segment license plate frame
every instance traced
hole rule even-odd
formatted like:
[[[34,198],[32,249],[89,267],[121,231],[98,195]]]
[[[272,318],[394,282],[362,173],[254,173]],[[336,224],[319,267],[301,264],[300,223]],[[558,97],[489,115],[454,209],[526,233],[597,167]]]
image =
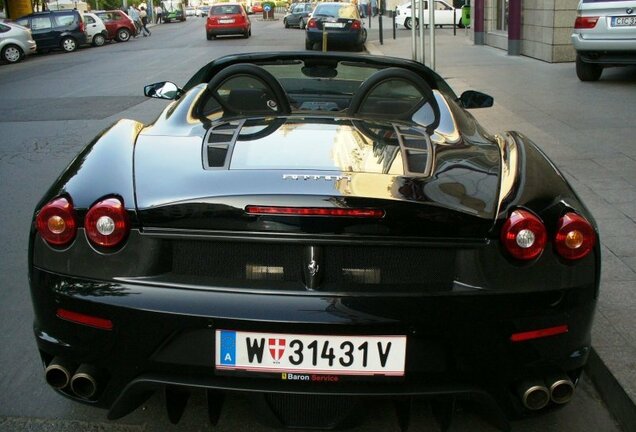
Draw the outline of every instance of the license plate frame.
[[[236,21],[233,19],[219,19],[219,23],[222,24],[232,24]]]
[[[290,375],[324,375],[366,379],[372,378],[403,377],[405,373],[405,368],[407,337],[403,335],[334,335],[258,332],[217,329],[215,333],[215,346],[214,365],[216,373],[256,376],[280,376],[284,379]]]
[[[345,24],[341,22],[324,22],[323,25],[324,28],[333,29],[341,29],[345,27]]]

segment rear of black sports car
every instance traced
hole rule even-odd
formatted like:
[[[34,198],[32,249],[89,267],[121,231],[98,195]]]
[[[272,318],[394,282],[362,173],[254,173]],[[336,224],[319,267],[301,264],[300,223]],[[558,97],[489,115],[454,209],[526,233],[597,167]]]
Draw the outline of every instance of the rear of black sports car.
[[[123,120],[95,140],[54,185],[37,208],[30,243],[30,282],[36,318],[35,331],[48,383],[70,398],[109,409],[110,419],[127,415],[155,391],[166,391],[171,421],[178,421],[188,391],[207,391],[211,413],[217,414],[226,391],[246,392],[260,399],[280,426],[334,428],[347,418],[349,408],[368,398],[390,398],[407,403],[412,398],[424,398],[445,404],[471,399],[502,418],[544,411],[569,402],[587,358],[599,276],[599,249],[592,218],[557,171],[531,142],[517,133],[494,138],[477,132],[472,119],[455,113],[472,133],[432,134],[414,124],[308,116],[294,116],[182,126],[165,135],[166,117],[147,127]]]

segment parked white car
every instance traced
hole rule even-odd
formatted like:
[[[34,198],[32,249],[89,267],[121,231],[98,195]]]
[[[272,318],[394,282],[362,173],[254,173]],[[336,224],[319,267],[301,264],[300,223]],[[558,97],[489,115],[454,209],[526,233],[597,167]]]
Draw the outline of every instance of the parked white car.
[[[443,0],[435,0],[435,8],[434,23],[436,26],[453,25],[454,19],[458,26],[463,29],[461,8],[455,8],[450,4]],[[411,2],[410,1],[401,5],[396,8],[396,23],[410,29],[412,28]],[[427,28],[429,24],[428,1],[424,0],[424,10],[425,10],[423,23]],[[416,24],[419,24],[419,1],[416,1],[416,7],[415,16]]]
[[[94,46],[100,46],[104,45],[108,37],[108,33],[105,25],[103,21],[98,16],[93,13],[87,13],[89,12],[83,14],[86,27],[87,43],[91,44]]]
[[[0,52],[2,61],[9,63],[17,63],[27,55],[35,53],[37,48],[36,43],[33,39],[31,31],[27,28],[12,22],[0,22]]]

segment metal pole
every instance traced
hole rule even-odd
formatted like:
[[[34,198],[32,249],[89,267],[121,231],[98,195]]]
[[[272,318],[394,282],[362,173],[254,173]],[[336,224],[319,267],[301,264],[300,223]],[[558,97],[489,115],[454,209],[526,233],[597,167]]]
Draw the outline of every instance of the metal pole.
[[[381,45],[383,45],[383,32],[382,11],[382,0],[378,0],[378,7],[379,11],[378,16],[379,40]]]
[[[423,18],[424,18],[424,0],[419,0],[419,4],[418,19],[420,38],[420,42],[419,46],[421,63],[426,65],[425,58],[425,53],[424,22]]]
[[[417,55],[417,38],[416,27],[415,23],[416,19],[415,15],[416,13],[416,5],[415,0],[411,0],[411,27],[412,49],[412,60],[416,61],[418,60]]]
[[[322,50],[323,52],[327,52],[327,33],[323,26],[322,41]],[[324,22],[323,25],[324,27]]]
[[[371,0],[367,0],[370,2],[367,5],[367,12],[369,27],[370,29],[372,26],[372,15]]]
[[[429,67],[433,70],[435,70],[435,24],[434,13],[435,9],[434,0],[429,0],[429,25],[430,35],[429,39],[430,49],[430,55],[429,53],[430,62]]]
[[[456,10],[457,10],[453,5],[453,35],[456,36],[457,23],[456,14]]]
[[[396,10],[393,11],[392,20],[393,34],[393,38],[395,41],[396,37]]]

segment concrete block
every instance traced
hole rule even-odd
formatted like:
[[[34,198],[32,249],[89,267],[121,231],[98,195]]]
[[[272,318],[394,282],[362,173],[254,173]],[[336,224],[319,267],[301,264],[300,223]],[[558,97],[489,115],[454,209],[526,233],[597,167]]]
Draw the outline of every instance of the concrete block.
[[[554,3],[554,9],[557,10],[576,10],[578,5],[579,0],[555,0]]]
[[[573,31],[572,25],[571,27],[555,28],[553,30],[553,45],[566,45],[571,46],[571,35]]]
[[[573,46],[568,44],[564,45],[555,45],[553,49],[552,63],[572,62],[576,60],[576,52]]]
[[[523,40],[521,53],[526,56],[531,57],[542,60],[547,62],[551,61],[552,54],[551,49],[551,45],[538,42]]]
[[[573,28],[574,23],[576,18],[576,10],[558,10],[554,12],[554,28],[562,28],[564,27],[569,28]]]

